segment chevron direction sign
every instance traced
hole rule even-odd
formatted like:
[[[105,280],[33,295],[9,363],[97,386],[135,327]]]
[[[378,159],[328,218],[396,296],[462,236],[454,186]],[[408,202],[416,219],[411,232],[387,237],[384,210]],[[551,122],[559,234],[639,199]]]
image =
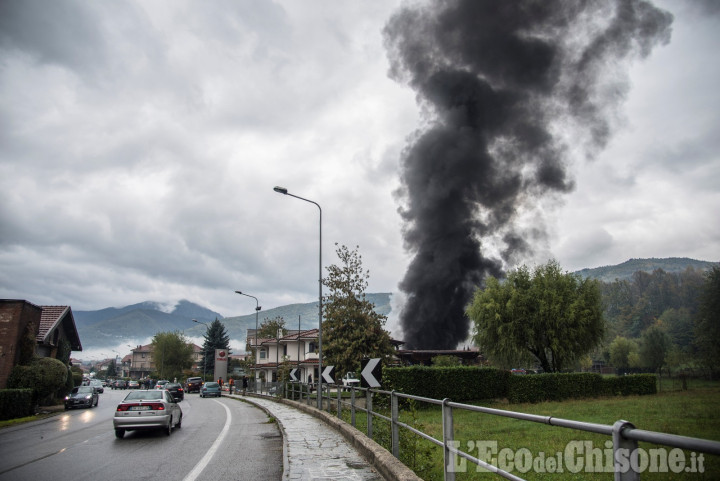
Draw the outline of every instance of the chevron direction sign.
[[[322,374],[322,382],[325,382],[329,384],[334,384],[334,366],[327,366],[323,369]]]
[[[289,375],[292,381],[298,381],[297,373],[298,369],[296,368],[295,368],[291,370]]]
[[[361,362],[362,369],[361,374],[361,387],[368,388],[376,388],[381,386],[380,381],[382,378],[382,366],[380,358],[374,358],[372,359],[363,359]]]

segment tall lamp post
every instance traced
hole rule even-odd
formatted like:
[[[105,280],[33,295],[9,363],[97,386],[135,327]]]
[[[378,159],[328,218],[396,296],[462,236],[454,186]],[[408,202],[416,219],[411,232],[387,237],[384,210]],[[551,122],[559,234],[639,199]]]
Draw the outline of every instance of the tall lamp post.
[[[206,380],[206,357],[207,353],[204,348],[203,351],[203,384]],[[195,319],[192,319],[193,322],[202,324],[206,326],[206,329],[208,329],[208,325],[206,323],[199,321]]]
[[[257,362],[257,350],[258,328],[258,316],[260,309],[261,311],[261,306],[259,306],[259,302],[257,297],[242,292],[236,289],[235,293],[248,297],[255,299],[256,303],[256,309],[255,307],[256,315],[256,322],[255,337],[253,355],[253,366],[256,366]],[[252,376],[255,377],[256,373],[255,371]],[[255,383],[255,380],[252,381]]]
[[[319,275],[318,279],[319,295],[318,326],[318,354],[317,397],[317,401],[318,409],[322,409],[322,327],[322,211],[321,207],[318,203],[308,199],[289,193],[287,188],[277,186],[272,189],[276,192],[314,204],[319,210]]]

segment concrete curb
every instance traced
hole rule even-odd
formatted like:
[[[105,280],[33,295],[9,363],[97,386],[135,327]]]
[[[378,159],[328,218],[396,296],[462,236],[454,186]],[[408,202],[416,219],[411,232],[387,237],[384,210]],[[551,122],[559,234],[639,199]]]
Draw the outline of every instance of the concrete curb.
[[[419,476],[379,444],[354,427],[335,416],[300,402],[252,394],[248,393],[248,397],[256,397],[284,404],[311,415],[321,420],[342,434],[345,439],[387,480],[410,481],[424,481]]]

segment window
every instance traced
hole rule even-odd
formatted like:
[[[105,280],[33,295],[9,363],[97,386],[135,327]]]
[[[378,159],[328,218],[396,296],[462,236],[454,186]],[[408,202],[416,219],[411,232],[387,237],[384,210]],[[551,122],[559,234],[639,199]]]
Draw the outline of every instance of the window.
[[[287,345],[283,345],[283,356],[287,356]]]
[[[265,349],[260,349],[259,351],[260,359],[266,359],[267,357],[267,353]]]
[[[315,342],[313,341],[308,343],[308,352],[314,353],[317,352],[317,347]]]

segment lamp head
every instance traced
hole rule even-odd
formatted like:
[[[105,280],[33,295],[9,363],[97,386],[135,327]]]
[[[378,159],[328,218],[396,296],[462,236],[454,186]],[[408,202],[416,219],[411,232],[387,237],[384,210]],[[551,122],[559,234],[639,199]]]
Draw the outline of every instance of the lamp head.
[[[287,195],[288,191],[287,188],[276,186],[275,186],[273,190],[276,192],[286,195]]]

